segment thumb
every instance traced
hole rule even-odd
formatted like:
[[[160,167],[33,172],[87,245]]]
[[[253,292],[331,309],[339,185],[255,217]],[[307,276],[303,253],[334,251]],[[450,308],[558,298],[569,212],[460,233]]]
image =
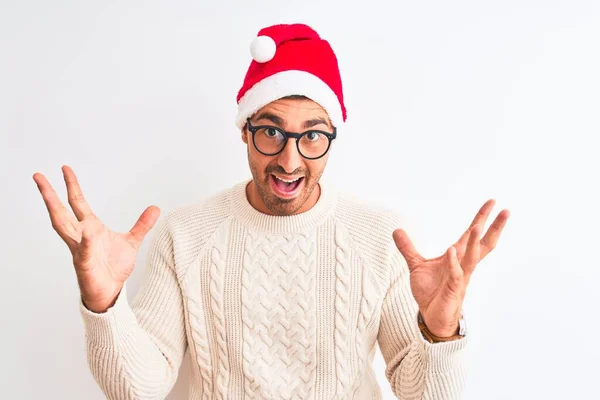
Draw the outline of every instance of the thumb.
[[[396,229],[393,233],[393,238],[397,248],[404,257],[410,269],[412,270],[413,266],[425,260],[416,250],[410,239],[405,231],[401,229]]]
[[[454,246],[450,246],[446,252],[446,257],[448,261],[450,279],[451,277],[450,283],[455,285],[459,285],[462,280],[464,274],[460,263],[457,257],[457,251]]]
[[[160,213],[160,209],[155,206],[150,206],[146,208],[130,231],[132,236],[136,242],[141,243],[147,234],[152,228],[158,219]]]
[[[78,247],[79,257],[83,260],[90,260],[93,250],[95,232],[93,232],[93,226],[84,223],[82,226],[81,239]]]

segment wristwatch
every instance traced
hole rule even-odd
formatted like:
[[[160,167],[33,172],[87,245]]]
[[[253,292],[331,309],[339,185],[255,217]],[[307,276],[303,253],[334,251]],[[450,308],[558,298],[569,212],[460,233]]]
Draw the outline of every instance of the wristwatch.
[[[459,320],[459,327],[457,333],[449,337],[439,337],[432,334],[427,327],[419,310],[418,313],[418,325],[422,335],[425,339],[431,343],[444,342],[461,339],[466,335],[467,329],[466,323],[462,309]]]

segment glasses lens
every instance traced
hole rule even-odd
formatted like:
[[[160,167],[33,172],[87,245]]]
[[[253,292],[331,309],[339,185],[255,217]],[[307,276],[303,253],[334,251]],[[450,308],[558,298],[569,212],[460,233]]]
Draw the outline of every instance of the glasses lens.
[[[299,144],[298,143],[300,152],[304,157],[311,158],[316,158],[322,156],[328,149],[329,143],[329,139],[323,134],[316,131],[312,131],[307,133],[300,139]]]
[[[263,128],[259,128],[254,135],[254,142],[259,151],[266,154],[274,154],[278,152],[283,148],[284,144],[284,137],[282,133],[278,130],[274,128],[268,127]]]

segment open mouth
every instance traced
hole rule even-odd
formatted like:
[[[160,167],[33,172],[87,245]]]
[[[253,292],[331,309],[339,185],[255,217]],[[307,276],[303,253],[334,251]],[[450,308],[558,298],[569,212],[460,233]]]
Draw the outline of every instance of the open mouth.
[[[291,197],[296,194],[299,190],[304,180],[304,177],[293,178],[291,179],[285,178],[281,178],[271,174],[270,177],[271,184],[276,194],[282,197]]]

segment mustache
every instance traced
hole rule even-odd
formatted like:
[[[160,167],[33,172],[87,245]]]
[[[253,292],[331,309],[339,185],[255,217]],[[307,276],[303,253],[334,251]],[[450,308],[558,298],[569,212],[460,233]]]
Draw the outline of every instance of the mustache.
[[[301,168],[297,168],[297,169],[290,173],[286,172],[281,166],[271,166],[266,168],[265,172],[268,174],[275,174],[275,173],[281,176],[296,176],[300,175],[305,176],[307,175],[307,170]]]

